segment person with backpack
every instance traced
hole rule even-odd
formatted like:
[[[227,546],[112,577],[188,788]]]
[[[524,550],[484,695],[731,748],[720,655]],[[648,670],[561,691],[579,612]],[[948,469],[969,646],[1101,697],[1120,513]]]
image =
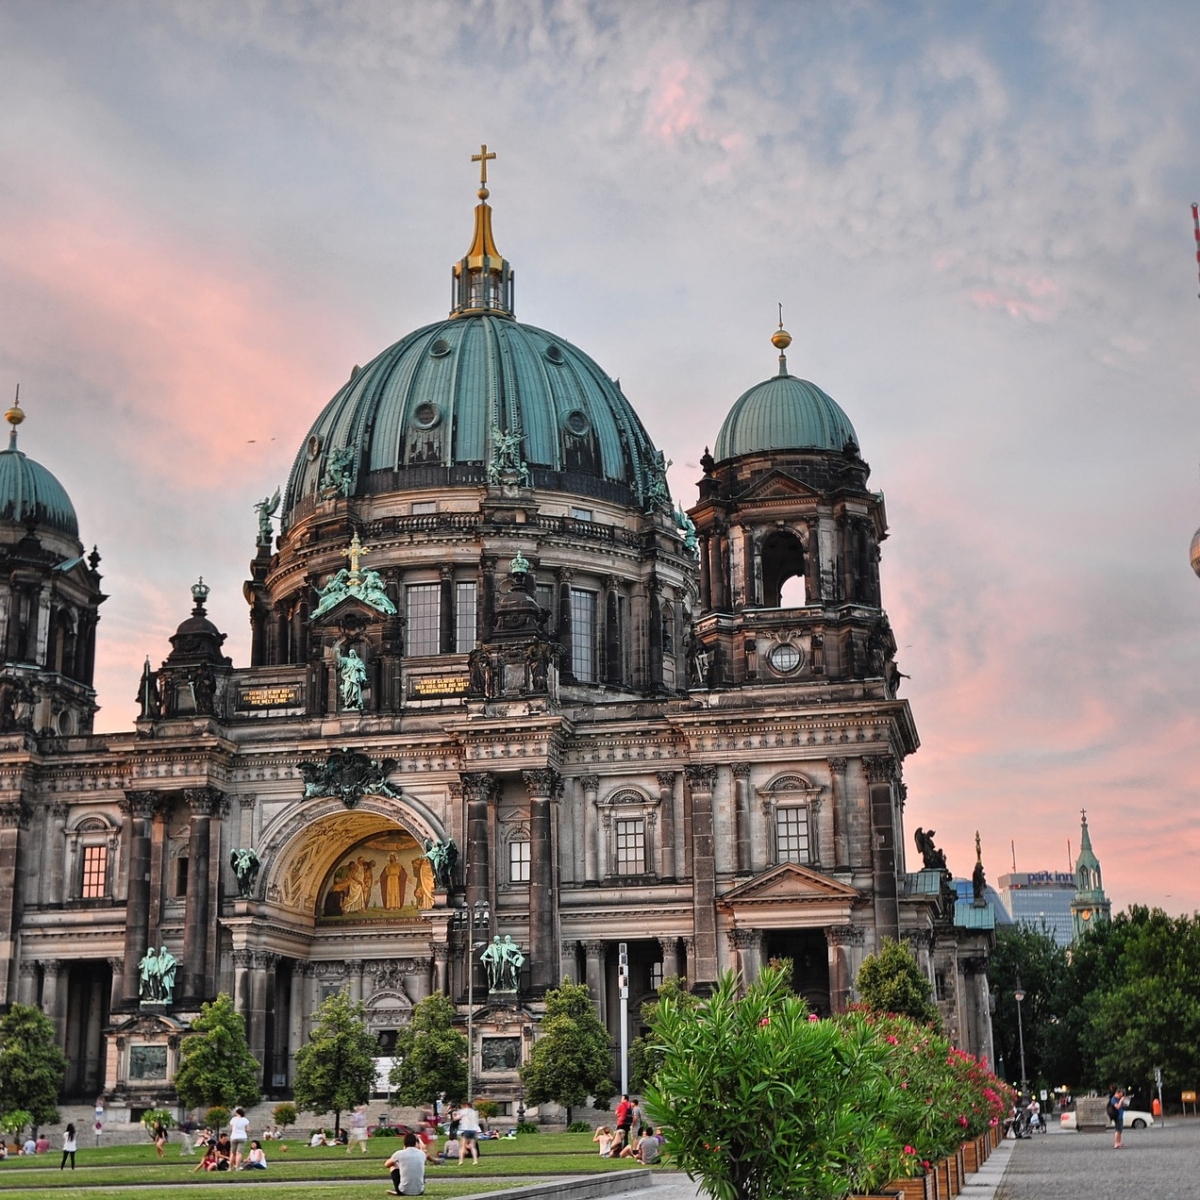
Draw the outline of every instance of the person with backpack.
[[[1115,1130],[1114,1137],[1114,1149],[1122,1149],[1122,1143],[1123,1125],[1125,1110],[1128,1106],[1128,1098],[1122,1088],[1114,1086],[1110,1088],[1110,1095],[1106,1109],[1109,1119],[1113,1122]]]

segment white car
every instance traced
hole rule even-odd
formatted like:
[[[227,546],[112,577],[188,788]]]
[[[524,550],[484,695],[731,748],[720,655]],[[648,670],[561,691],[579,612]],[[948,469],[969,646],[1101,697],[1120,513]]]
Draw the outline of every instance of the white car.
[[[1154,1118],[1151,1113],[1143,1110],[1125,1109],[1124,1129],[1142,1129],[1154,1124]],[[1076,1130],[1076,1114],[1074,1110],[1061,1112],[1060,1117],[1060,1128],[1068,1130]],[[1114,1125],[1110,1119],[1107,1124],[1110,1128]]]

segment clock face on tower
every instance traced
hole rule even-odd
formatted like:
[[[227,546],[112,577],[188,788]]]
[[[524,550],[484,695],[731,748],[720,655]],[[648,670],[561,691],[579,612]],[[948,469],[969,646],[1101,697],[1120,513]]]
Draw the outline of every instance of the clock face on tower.
[[[1089,909],[1085,909],[1081,911],[1080,916],[1082,921],[1086,922],[1090,921],[1093,912]]]

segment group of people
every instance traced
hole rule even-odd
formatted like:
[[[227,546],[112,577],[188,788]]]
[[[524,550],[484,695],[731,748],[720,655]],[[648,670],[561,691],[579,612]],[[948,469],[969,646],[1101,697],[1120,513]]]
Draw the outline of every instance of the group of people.
[[[593,1142],[599,1144],[599,1156],[607,1158],[633,1158],[646,1165],[658,1161],[665,1140],[661,1129],[652,1130],[645,1123],[639,1101],[624,1093],[615,1110],[616,1126],[615,1131],[606,1125],[599,1127],[594,1133]]]
[[[180,1123],[182,1143],[180,1155],[195,1154],[195,1146],[202,1146],[205,1152],[193,1171],[220,1171],[249,1169],[265,1170],[268,1164],[260,1140],[248,1140],[250,1122],[240,1106],[230,1118],[228,1131],[215,1131],[208,1127],[201,1129],[190,1119]]]

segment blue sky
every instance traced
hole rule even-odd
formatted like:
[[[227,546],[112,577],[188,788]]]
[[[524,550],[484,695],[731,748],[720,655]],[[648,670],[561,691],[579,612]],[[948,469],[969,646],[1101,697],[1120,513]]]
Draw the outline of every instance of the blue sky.
[[[908,762],[909,824],[936,828],[957,870],[968,871],[978,827],[993,881],[1016,854],[1020,869],[1063,868],[1084,806],[1114,899],[1199,908],[1196,747],[1200,742],[1200,584],[1187,569],[1187,544],[1200,519],[1200,307],[1189,206],[1200,194],[1200,51],[1190,5],[1150,4],[511,3],[0,4],[0,387],[21,383],[28,414],[20,444],[64,481],[107,576],[98,673],[102,729],[128,728],[142,657],[160,661],[200,572],[236,663],[247,661],[248,624],[240,587],[254,545],[253,503],[281,483],[310,422],[354,366],[447,309],[449,267],[469,241],[478,144],[489,142],[497,242],[517,268],[518,316],[576,342],[618,378],[668,459],[676,498],[692,502],[699,458],[736,396],[775,368],[769,338],[779,300],[793,336],[790,367],[834,395],[852,419],[890,515],[882,578],[923,748]]]

